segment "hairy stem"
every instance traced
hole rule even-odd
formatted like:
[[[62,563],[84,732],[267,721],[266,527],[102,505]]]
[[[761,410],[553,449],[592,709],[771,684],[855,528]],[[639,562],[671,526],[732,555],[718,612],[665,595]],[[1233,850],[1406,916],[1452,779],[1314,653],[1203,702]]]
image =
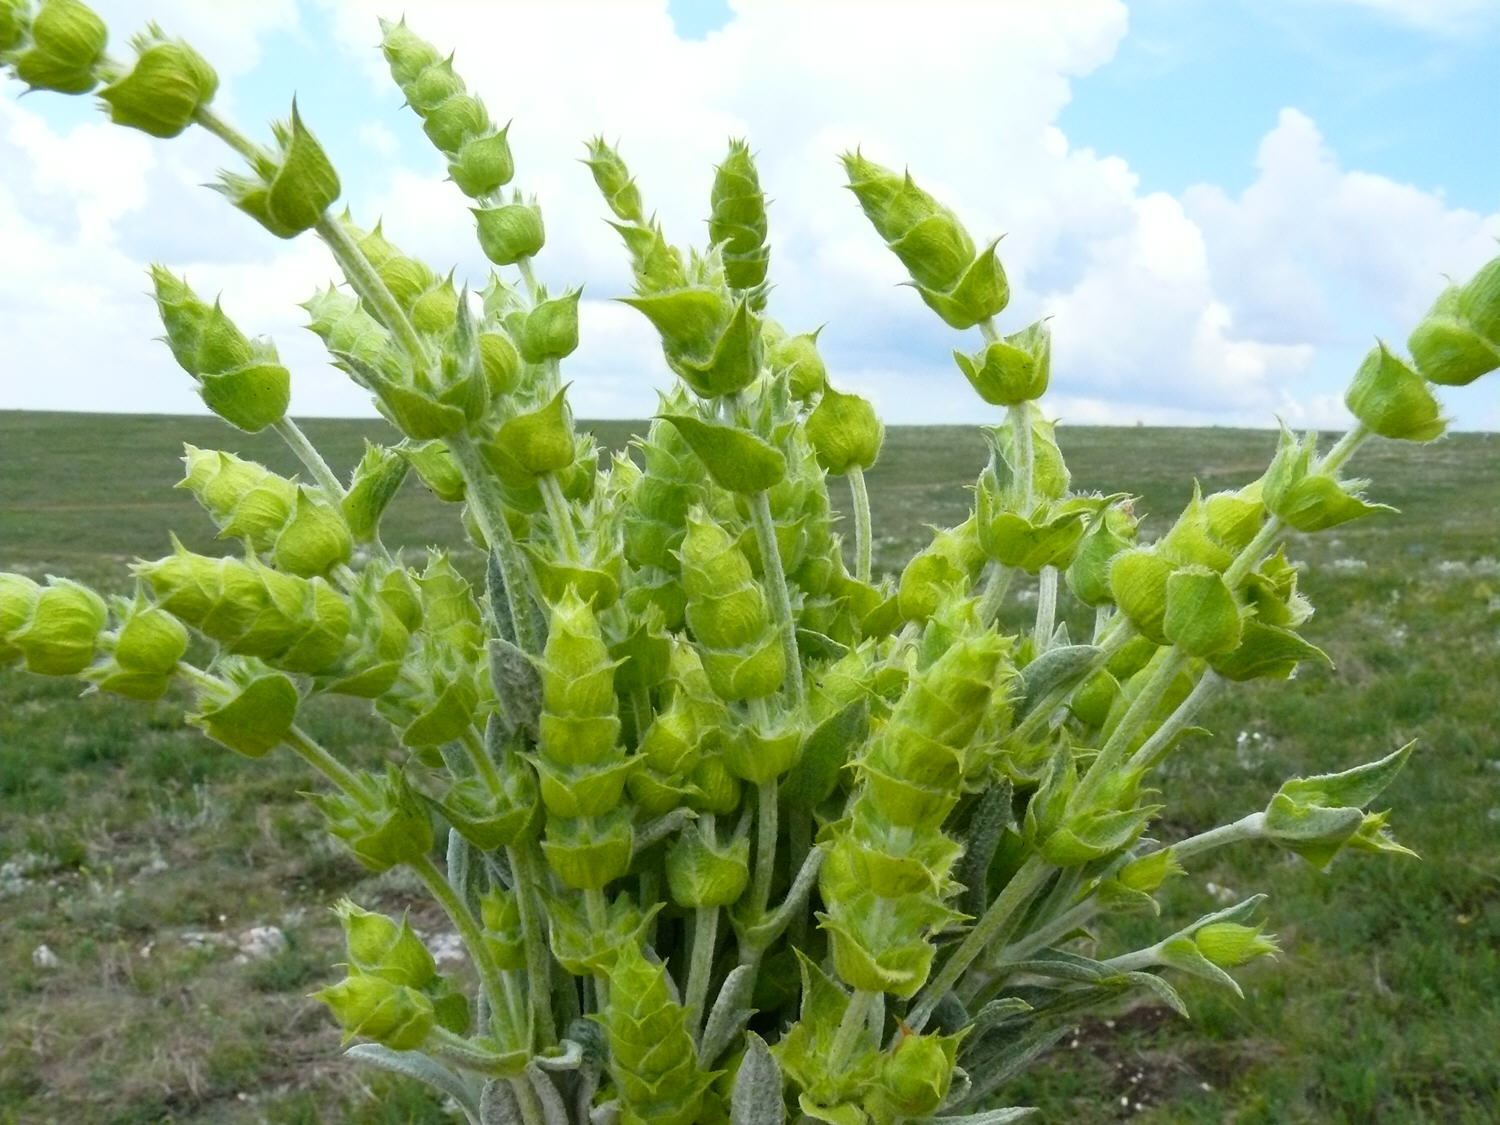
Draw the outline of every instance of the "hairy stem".
[[[427,349],[411,322],[373,266],[336,217],[325,211],[314,227],[331,252],[349,284],[373,316],[389,330],[398,344],[414,362],[424,366],[428,359]]]
[[[512,1022],[513,1038],[507,1040],[519,1046],[528,1043],[526,1009],[519,996],[508,985],[494,958],[477,920],[430,858],[425,855],[408,862],[432,895],[444,909],[463,940],[494,1013],[506,1012]]]
[[[496,555],[504,578],[511,619],[521,648],[532,655],[540,655],[543,640],[538,632],[530,601],[533,583],[526,561],[510,532],[503,505],[483,456],[467,434],[456,434],[449,437],[447,444],[465,480],[468,498],[486,539]]]
[[[989,947],[998,940],[1003,940],[1018,921],[1021,913],[1052,874],[1053,868],[1037,854],[1033,854],[1025,862],[919,995],[905,1022],[911,1031],[920,1032],[943,996],[951,989],[966,969]]]
[[[582,556],[572,520],[571,511],[555,473],[545,473],[536,480],[541,493],[550,523],[567,560],[576,563]]]
[[[856,555],[856,577],[863,582],[870,582],[873,550],[870,505],[863,469],[856,464],[847,470],[847,477],[850,485],[855,523]]]
[[[1261,838],[1265,816],[1264,812],[1257,811],[1229,824],[1222,825],[1169,846],[1175,860],[1182,861],[1233,843]]]
[[[686,1022],[689,1033],[696,1042],[699,1036],[701,1019],[711,976],[718,929],[719,908],[715,905],[696,908],[694,917],[689,966],[685,995]]]
[[[1127,769],[1147,770],[1157,764],[1170,747],[1173,739],[1184,729],[1197,712],[1224,685],[1224,680],[1210,668],[1205,670],[1191,692],[1175,710],[1132,756],[1127,765]]]
[[[515,881],[514,889],[521,921],[529,998],[540,1045],[544,1048],[557,1040],[551,1005],[551,965],[550,954],[542,928],[540,905],[536,897],[540,886],[539,866],[536,859],[534,842],[523,840],[508,848],[507,853]]]
[[[774,779],[759,784],[757,788],[759,817],[757,843],[756,864],[752,894],[752,916],[759,918],[765,914],[769,901],[778,835],[778,807],[777,784]]]
[[[750,505],[759,552],[762,557],[764,582],[771,606],[771,611],[780,633],[786,670],[786,688],[793,702],[800,705],[804,693],[800,657],[796,643],[795,628],[786,579],[779,553],[767,492],[761,491],[752,496]]]
[[[334,472],[298,425],[289,417],[284,417],[273,424],[274,428],[313,476],[335,504],[343,499],[345,490]]]
[[[841,1076],[844,1068],[860,1036],[866,1029],[869,1012],[878,994],[864,990],[855,990],[850,998],[829,1053],[828,1072],[833,1077]]]
[[[1055,624],[1058,588],[1058,569],[1052,566],[1044,566],[1041,570],[1039,579],[1037,612],[1033,633],[1033,651],[1036,656],[1045,653],[1050,646]]]

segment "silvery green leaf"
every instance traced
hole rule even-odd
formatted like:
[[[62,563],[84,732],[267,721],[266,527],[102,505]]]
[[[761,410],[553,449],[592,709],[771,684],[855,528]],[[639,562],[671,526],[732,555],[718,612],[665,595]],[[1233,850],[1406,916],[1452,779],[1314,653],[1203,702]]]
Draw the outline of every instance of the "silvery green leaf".
[[[421,1052],[411,1051],[397,1051],[376,1043],[360,1043],[346,1049],[345,1056],[406,1077],[414,1078],[457,1101],[471,1120],[482,1120],[480,1102],[473,1089],[460,1075]],[[507,1119],[499,1118],[502,1123]]]
[[[785,1121],[785,1109],[780,1068],[762,1039],[752,1031],[746,1034],[747,1045],[745,1054],[733,1086],[730,1107],[730,1125],[782,1125]]]
[[[1007,963],[1000,967],[1007,973],[1023,973],[1071,982],[1090,984],[1108,980],[1119,975],[1117,971],[1103,963],[1080,955],[1058,950],[1048,950],[1033,959]]]
[[[501,704],[500,714],[511,731],[519,730],[536,731],[541,708],[542,692],[541,680],[535,666],[522,650],[503,637],[492,637],[489,642],[490,668],[496,692]]]
[[[479,1125],[524,1125],[524,1119],[512,1088],[507,1080],[489,1080],[485,1085],[479,1101]]]
[[[950,1108],[962,1109],[984,1101],[996,1089],[1020,1073],[1064,1036],[1069,1030],[1067,1026],[1050,1026],[1031,1030],[1017,1037],[998,1042],[992,1036],[989,1041],[976,1044],[975,1049],[961,1055],[961,1063],[973,1079],[973,1086],[963,1101]]]
[[[1290,779],[1282,785],[1279,793],[1292,799],[1295,803],[1328,807],[1364,807],[1385,789],[1405,764],[1416,742],[1410,742],[1384,758],[1334,774]]]
[[[805,628],[797,628],[796,637],[799,650],[806,655],[825,660],[836,660],[847,654],[850,650],[847,646],[824,634]]]
[[[1175,988],[1158,974],[1147,972],[1129,972],[1124,975],[1124,979],[1149,990],[1185,1019],[1191,1017],[1185,1002]]]
[[[486,569],[486,585],[490,611],[499,636],[513,644],[517,641],[514,625],[510,612],[510,606],[502,567],[497,552],[491,550],[488,555]]]
[[[1003,997],[988,1002],[973,1016],[971,1036],[977,1039],[981,1038],[990,1028],[1031,1011],[1033,1006],[1019,997]]]
[[[969,1026],[971,1022],[968,1014],[961,1000],[950,990],[941,997],[934,1008],[931,1019],[932,1027],[945,1034],[953,1034]]]
[[[926,1119],[929,1125],[1007,1125],[1021,1120],[1036,1112],[1036,1107],[1008,1107],[960,1116],[941,1116]]]
[[[707,1018],[700,1046],[700,1065],[708,1068],[729,1045],[754,1012],[749,1003],[755,981],[755,968],[748,965],[739,965],[730,971]]]
[[[955,878],[967,888],[962,903],[962,910],[977,917],[983,913],[987,903],[987,874],[1002,835],[1014,822],[1012,803],[1013,790],[1011,781],[1006,777],[998,784],[986,790],[972,816],[964,843],[965,850],[955,872]]]
[[[1083,678],[1092,666],[1100,651],[1095,645],[1069,645],[1064,647],[1051,648],[1021,670],[1024,686],[1023,697],[1015,712],[1016,718],[1022,718],[1043,699],[1057,689],[1066,687]]]
[[[782,801],[788,805],[811,808],[829,796],[837,784],[840,771],[844,768],[852,752],[865,738],[869,728],[868,702],[861,699],[851,703],[819,724],[805,742],[801,757],[780,785],[779,794]]]

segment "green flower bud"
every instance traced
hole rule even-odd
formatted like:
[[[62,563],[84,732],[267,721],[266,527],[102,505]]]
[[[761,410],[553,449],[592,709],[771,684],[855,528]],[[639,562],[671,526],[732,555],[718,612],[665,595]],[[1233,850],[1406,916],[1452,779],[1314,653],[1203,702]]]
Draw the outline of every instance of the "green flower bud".
[[[29,0],[0,0],[0,53],[11,51],[22,44],[29,33],[31,13]]]
[[[412,303],[409,313],[414,328],[429,335],[445,335],[453,331],[458,309],[459,297],[451,274],[438,284],[428,289]]]
[[[826,368],[817,349],[817,339],[822,327],[812,332],[784,338],[767,347],[767,362],[771,369],[785,374],[790,392],[795,399],[805,402],[823,391],[827,386]]]
[[[577,348],[579,339],[578,324],[578,306],[581,290],[574,289],[557,298],[541,300],[527,315],[517,340],[521,355],[528,363],[539,363],[547,360],[564,358]]]
[[[806,733],[797,721],[784,720],[778,724],[764,727],[759,724],[745,726],[730,736],[724,750],[724,763],[733,775],[757,785],[772,781],[791,770],[800,760]]]
[[[177,485],[191,491],[221,530],[221,535],[240,538],[257,551],[269,550],[291,514],[297,495],[297,485],[253,462],[245,461],[227,452],[201,449],[185,443],[185,478]]]
[[[956,1052],[962,1036],[905,1034],[885,1060],[875,1087],[876,1103],[900,1116],[920,1119],[934,1113],[946,1099],[956,1063]]]
[[[313,996],[328,1006],[345,1033],[345,1041],[362,1036],[398,1051],[418,1050],[432,1032],[436,1019],[432,1001],[414,988],[363,972],[355,967],[343,981],[315,992]]]
[[[1426,442],[1441,436],[1447,426],[1440,414],[1440,407],[1420,375],[1407,364],[1392,354],[1381,341],[1365,358],[1346,392],[1345,401],[1351,412],[1373,432],[1389,438]]]
[[[41,587],[28,577],[12,572],[0,572],[0,666],[11,663],[25,655],[12,639],[30,622],[41,593]]]
[[[628,871],[634,840],[629,807],[620,806],[599,817],[570,819],[548,818],[542,846],[549,865],[565,885],[578,889],[600,889]]]
[[[423,483],[441,500],[454,503],[464,501],[466,493],[466,486],[461,472],[446,444],[438,440],[419,443],[403,443],[393,451],[404,462],[416,471]]]
[[[404,916],[399,924],[384,915],[364,910],[347,897],[334,906],[345,933],[350,965],[363,974],[418,989],[423,988],[437,976],[436,965],[431,954],[412,930]]]
[[[819,464],[834,475],[843,475],[853,466],[863,470],[871,468],[877,459],[885,432],[869,402],[856,394],[845,394],[827,386],[805,424],[805,433],[815,452]]]
[[[1154,548],[1132,548],[1116,555],[1109,568],[1109,586],[1113,601],[1145,637],[1157,644],[1169,644],[1163,629],[1166,610],[1168,580],[1176,568],[1172,561],[1164,557]]]
[[[102,58],[107,40],[107,27],[94,12],[78,0],[45,0],[30,23],[30,44],[10,61],[18,78],[33,88],[72,94],[85,93],[94,88],[98,80],[94,69]]]
[[[739,290],[753,289],[765,282],[770,253],[765,243],[767,228],[764,198],[753,159],[743,140],[731,140],[728,154],[722,164],[717,167],[712,189],[712,213],[709,220],[710,242],[721,247],[726,280],[731,288]]]
[[[291,573],[307,577],[324,574],[332,568],[348,561],[352,550],[352,535],[338,509],[316,498],[305,488],[299,488],[293,513],[275,541],[274,556],[277,566]]]
[[[80,673],[93,660],[99,636],[106,624],[108,615],[106,603],[98,594],[84,586],[66,579],[48,576],[46,588],[39,589],[26,624],[10,634],[9,640],[24,656],[28,670],[38,674],[59,676]],[[23,587],[22,602],[30,600]]]
[[[1314,471],[1317,435],[1309,434],[1301,444],[1283,428],[1276,454],[1263,479],[1262,494],[1267,509],[1294,529],[1306,532],[1317,531],[1382,511],[1394,511],[1389,506],[1368,503],[1361,496],[1365,481],[1342,481],[1327,472]]]
[[[444,99],[434,108],[423,113],[423,131],[436,148],[446,154],[455,154],[466,141],[489,134],[493,128],[487,113],[480,99],[466,93],[456,93]]]
[[[762,350],[758,321],[746,300],[733,301],[727,292],[707,286],[695,286],[621,299],[647,316],[661,335],[664,354],[669,366],[701,397],[709,398],[732,394],[749,386],[760,373]]]
[[[614,690],[615,663],[604,641],[593,609],[570,590],[562,600],[552,606],[548,635],[540,667],[544,707],[539,742],[540,754],[559,769],[576,765],[599,766],[620,757],[616,747],[620,727]]]
[[[1459,291],[1456,302],[1457,313],[1464,320],[1473,326],[1478,333],[1491,343],[1500,348],[1500,257],[1487,262]]]
[[[109,105],[111,120],[115,123],[139,129],[155,137],[168,138],[177,136],[193,123],[196,113],[212,100],[218,85],[217,75],[201,55],[181,41],[165,41],[153,37],[137,43],[139,54],[132,70],[103,89],[99,96]]]
[[[534,200],[523,202],[518,192],[511,204],[473,209],[479,241],[486,258],[498,265],[511,265],[537,254],[545,243],[545,232],[540,208]]]
[[[383,512],[399,490],[407,475],[409,463],[398,450],[373,444],[366,439],[364,453],[354,472],[349,489],[341,502],[340,509],[343,520],[353,538],[361,542],[370,542],[376,537]]]
[[[683,1007],[671,998],[665,966],[648,960],[635,943],[622,945],[609,976],[611,1001],[601,1018],[609,1044],[609,1071],[622,1106],[621,1122],[657,1125],[691,1125],[703,1119],[705,1097],[713,1077],[699,1069],[697,1054]]]
[[[484,332],[479,335],[479,347],[481,367],[492,396],[509,395],[517,389],[523,369],[523,364],[518,350],[507,335],[497,332]]]
[[[1261,956],[1279,954],[1280,948],[1274,936],[1263,934],[1261,925],[1252,927],[1230,922],[1216,922],[1200,927],[1192,937],[1199,953],[1209,961],[1220,968],[1236,967]]]
[[[527,836],[537,811],[537,787],[529,771],[517,769],[505,772],[498,790],[492,789],[477,777],[462,778],[451,785],[438,806],[453,828],[483,852],[512,845]]]
[[[785,478],[787,460],[780,451],[756,435],[732,426],[706,422],[694,416],[673,414],[657,416],[673,424],[719,486],[731,492],[752,494],[770,489]]]
[[[449,175],[462,192],[471,198],[478,199],[495,193],[513,179],[514,163],[507,136],[508,126],[503,129],[467,139],[459,147],[456,157],[448,162]]]
[[[443,62],[443,56],[435,47],[420,38],[407,27],[404,18],[395,24],[381,18],[382,43],[381,47],[394,79],[403,89],[414,81],[427,68],[437,66]]]
[[[486,457],[504,481],[515,485],[530,484],[536,476],[563,471],[575,461],[577,450],[576,439],[566,405],[564,387],[543,406],[509,419],[498,430],[493,441],[482,448]]]
[[[668,849],[665,862],[668,884],[674,903],[688,908],[729,906],[738,901],[748,882],[749,840],[740,835],[722,847],[694,823],[689,823]]]
[[[280,744],[293,725],[301,698],[296,687],[288,677],[278,674],[266,674],[249,679],[247,683],[231,685],[229,694],[215,690],[201,689],[198,697],[199,713],[188,715],[188,721],[214,740],[247,757],[258,759]]]
[[[1443,385],[1465,385],[1500,366],[1500,342],[1485,338],[1459,311],[1460,288],[1451,285],[1437,300],[1433,307],[1410,335],[1407,345],[1417,369],[1428,382]]]
[[[386,776],[365,775],[365,780],[377,791],[373,800],[356,799],[340,792],[314,794],[310,798],[327,817],[329,831],[344,841],[354,856],[369,869],[378,872],[426,855],[433,849],[434,837],[427,810],[404,776],[393,768]]]
[[[290,122],[272,125],[278,148],[277,158],[253,177],[224,173],[215,188],[277,237],[291,238],[315,225],[342,191],[336,172],[322,148],[303,124],[294,99]]]
[[[1240,644],[1242,624],[1240,609],[1232,593],[1220,575],[1207,567],[1189,566],[1174,572],[1167,578],[1165,590],[1166,597],[1162,631],[1169,641],[1192,656],[1205,657],[1232,650]]]
[[[954,358],[970,383],[983,399],[991,405],[1010,406],[1038,398],[1046,391],[1050,373],[1051,346],[1050,331],[1045,321],[1039,321],[1015,334],[990,343],[973,357],[954,351]]]
[[[1120,883],[1129,889],[1147,893],[1152,893],[1159,889],[1167,879],[1185,873],[1169,846],[1132,861],[1119,871],[1116,877]]]
[[[165,676],[173,672],[187,649],[188,635],[182,624],[160,608],[138,601],[130,605],[114,643],[113,660],[121,668],[130,672]]]
[[[1116,556],[1131,547],[1135,539],[1138,523],[1128,503],[1107,508],[1103,517],[1085,537],[1065,575],[1069,591],[1088,605],[1097,606],[1112,602],[1108,576],[1110,565]]]
[[[498,967],[504,971],[515,971],[525,967],[524,932],[519,903],[515,891],[493,885],[480,899],[480,916],[487,942]]]
[[[602,137],[597,137],[588,142],[589,157],[583,162],[589,167],[595,182],[611,211],[623,222],[640,224],[644,222],[641,197],[628,169],[616,151],[606,144]]]

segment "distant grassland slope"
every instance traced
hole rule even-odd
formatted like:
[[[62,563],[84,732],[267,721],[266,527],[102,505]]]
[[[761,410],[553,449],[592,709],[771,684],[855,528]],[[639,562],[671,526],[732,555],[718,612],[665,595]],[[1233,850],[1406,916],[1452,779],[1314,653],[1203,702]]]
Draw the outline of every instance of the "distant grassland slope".
[[[1007,1097],[1042,1107],[1039,1124],[1122,1119],[1159,1123],[1494,1123],[1500,1116],[1500,561],[1500,435],[1458,434],[1425,448],[1374,440],[1351,467],[1400,512],[1289,542],[1317,614],[1306,632],[1338,665],[1225,695],[1200,720],[1216,733],[1185,744],[1160,777],[1170,815],[1152,832],[1174,840],[1259,808],[1284,777],[1350,766],[1417,738],[1421,749],[1387,796],[1397,834],[1422,860],[1353,857],[1323,876],[1266,848],[1231,850],[1172,886],[1162,918],[1130,918],[1100,935],[1103,957],[1139,946],[1233,897],[1268,891],[1268,918],[1287,952],[1246,972],[1246,1000],[1190,984],[1191,1024],[1148,1005],[1121,1014],[1111,1027],[1084,1024]],[[77,684],[0,670],[0,1122],[448,1121],[438,1105],[413,1087],[356,1073],[337,1059],[338,1033],[306,993],[329,977],[339,953],[330,905],[344,892],[396,912],[415,899],[398,878],[370,878],[328,842],[299,791],[310,780],[278,755],[250,763],[182,728],[180,699],[146,707],[98,695],[79,702]],[[213,419],[0,412],[0,569],[67,574],[112,590],[128,589],[127,562],[166,553],[171,528],[193,549],[227,551],[179,481],[181,442],[233,450],[290,474],[297,465],[273,435],[245,437]],[[1242,485],[1262,472],[1276,441],[1271,431],[1063,427],[1058,433],[1077,488],[1137,493],[1152,537],[1179,511],[1197,478],[1205,492]],[[893,427],[870,481],[878,569],[895,570],[928,537],[924,525],[961,520],[986,450],[974,427]],[[451,546],[466,569],[478,563],[452,509],[409,480],[384,524],[388,544]],[[380,726],[345,700],[308,718],[315,735],[367,764],[396,756]],[[363,441],[396,437],[381,421],[310,421],[304,427],[341,474],[358,460]],[[291,944],[273,960],[238,966],[217,939],[263,922],[282,927]],[[606,447],[621,448],[640,423],[585,423]],[[1017,582],[1005,618],[1018,627],[1034,609],[1034,591]],[[50,969],[33,958],[45,943],[60,961]]]

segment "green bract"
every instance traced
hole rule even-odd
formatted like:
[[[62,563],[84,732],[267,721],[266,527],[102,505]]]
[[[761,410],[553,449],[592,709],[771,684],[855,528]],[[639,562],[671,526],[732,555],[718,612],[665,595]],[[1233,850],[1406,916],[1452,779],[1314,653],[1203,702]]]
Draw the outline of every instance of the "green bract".
[[[1132,497],[1077,492],[1040,398],[1051,380],[1049,321],[1000,333],[1009,290],[999,256],[909,176],[846,154],[847,186],[926,304],[954,330],[956,364],[993,414],[966,518],[933,534],[893,575],[875,572],[867,484],[884,432],[869,400],[831,386],[817,331],[789,334],[769,313],[770,222],[756,161],[745,141],[732,140],[707,192],[708,245],[685,250],[670,243],[617,150],[595,138],[584,160],[628,252],[634,289],[620,298],[653,325],[674,382],[642,436],[607,459],[569,411],[562,368],[580,343],[579,288],[548,296],[531,265],[546,243],[541,204],[517,188],[509,140],[443,54],[403,23],[381,25],[384,59],[475,216],[479,248],[497,268],[477,292],[331,208],[339,177],[295,109],[268,151],[210,112],[215,73],[191,48],[149,27],[127,65],[105,57],[105,26],[80,0],[0,1],[0,62],[33,88],[100,93],[112,120],[163,138],[203,125],[245,160],[220,189],[278,238],[316,231],[347,282],[306,299],[309,327],[402,435],[336,473],[288,416],[290,377],[271,342],[255,340],[163,266],[151,272],[165,342],[213,411],[243,431],[275,429],[307,470],[289,479],[227,451],[185,447],[183,480],[222,540],[223,556],[172,550],[134,566],[135,591],[109,600],[70,580],[0,573],[0,662],[142,700],[177,699],[206,736],[249,758],[286,750],[322,775],[313,799],[332,835],[373,872],[403,866],[430,891],[465,945],[481,1004],[445,977],[408,923],[341,901],[348,974],[318,993],[361,1058],[429,1079],[474,1123],[1010,1122],[1001,1083],[1079,1014],[1141,989],[1185,1012],[1171,979],[1185,973],[1237,989],[1230,971],[1278,948],[1252,919],[1261,897],[1163,931],[1149,946],[1095,961],[1095,941],[1118,942],[1113,915],[1160,913],[1160,889],[1216,846],[1263,839],[1322,868],[1344,851],[1404,852],[1371,804],[1404,765],[1410,747],[1340,774],[1286,781],[1260,813],[1164,847],[1147,836],[1163,811],[1152,784],[1205,699],[1226,682],[1284,678],[1324,654],[1300,632],[1313,610],[1279,541],[1385,511],[1342,469],[1369,434],[1426,443],[1445,429],[1433,385],[1467,384],[1500,365],[1500,259],[1445,291],[1410,336],[1410,362],[1380,343],[1359,367],[1346,398],[1358,424],[1331,448],[1285,433],[1263,477],[1192,501],[1156,541],[1143,540]],[[473,549],[448,555],[387,544],[381,518],[409,472],[456,512]],[[386,771],[359,770],[298,725],[334,694],[366,699],[389,729]],[[1018,587],[1035,594],[1035,624],[1014,636],[996,624]],[[1095,622],[1089,644],[1069,639],[1078,606]]]

